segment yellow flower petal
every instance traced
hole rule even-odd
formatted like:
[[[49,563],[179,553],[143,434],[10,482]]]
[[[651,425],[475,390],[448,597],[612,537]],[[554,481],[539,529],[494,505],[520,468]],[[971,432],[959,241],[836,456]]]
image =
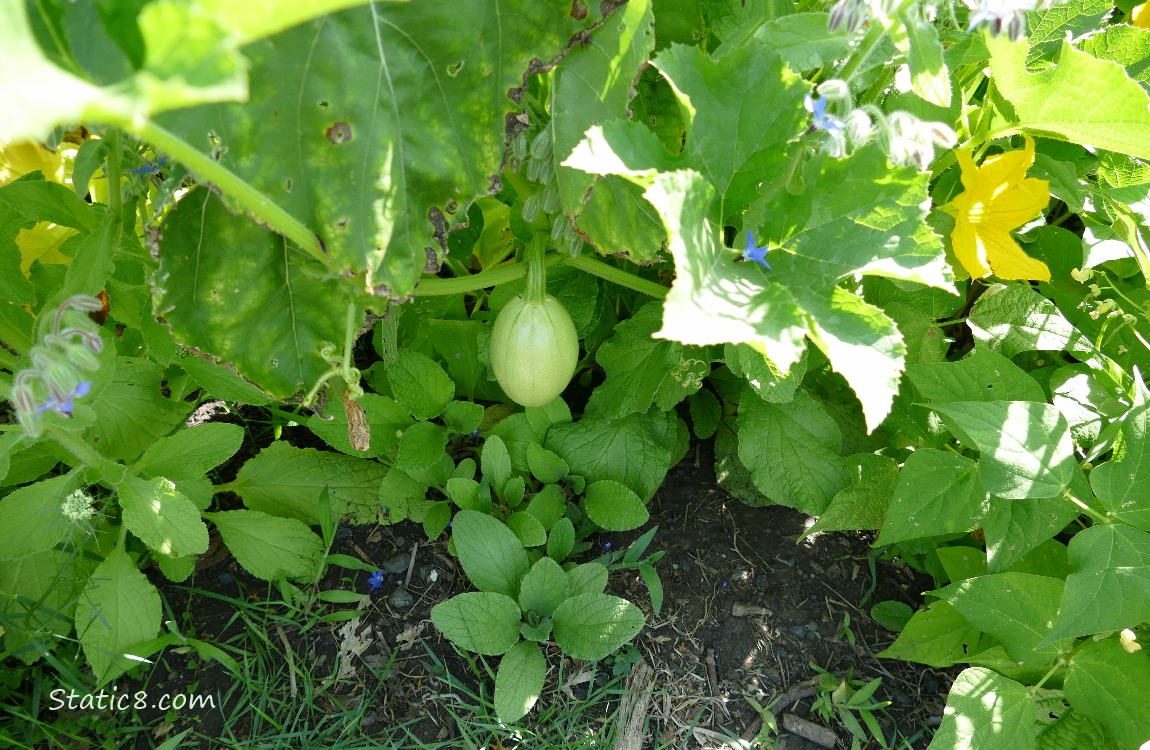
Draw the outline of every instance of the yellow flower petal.
[[[1046,208],[1050,199],[1049,186],[1048,181],[1032,178],[1024,180],[1010,192],[992,200],[984,213],[982,221],[989,224],[1017,228],[1028,222]]]
[[[1032,138],[1025,136],[1025,149],[998,154],[987,159],[979,169],[979,179],[980,189],[989,192],[991,197],[999,195],[1022,182],[1033,163],[1035,154],[1035,144]]]
[[[1150,29],[1150,2],[1146,2],[1137,6],[1132,9],[1129,18],[1130,22],[1133,26],[1146,29]]]
[[[7,184],[24,175],[36,171],[41,171],[48,180],[64,183],[70,172],[62,155],[51,151],[34,142],[24,142],[4,143],[0,142],[0,186]]]
[[[957,152],[964,192],[954,198],[951,204],[957,223],[952,234],[952,245],[956,257],[973,278],[980,278],[993,273],[1004,279],[1050,279],[1049,268],[1043,263],[1028,256],[1009,234],[1041,213],[1049,202],[1049,182],[1025,176],[1035,158],[1035,142],[1027,135],[1024,148],[990,157],[980,166],[976,166],[969,151]]]
[[[16,243],[21,255],[20,267],[25,276],[29,276],[31,264],[36,261],[46,264],[70,264],[71,258],[60,253],[59,249],[63,242],[78,233],[75,229],[42,221],[30,230],[20,230],[16,237]]]
[[[978,233],[978,239],[982,250],[989,261],[995,275],[1004,280],[1036,280],[1049,281],[1051,277],[1048,266],[1043,262],[1028,256],[1008,232],[995,228],[990,228]]]
[[[960,219],[951,235],[953,253],[972,278],[981,278],[990,275],[991,271],[977,237],[971,224],[967,221]]]

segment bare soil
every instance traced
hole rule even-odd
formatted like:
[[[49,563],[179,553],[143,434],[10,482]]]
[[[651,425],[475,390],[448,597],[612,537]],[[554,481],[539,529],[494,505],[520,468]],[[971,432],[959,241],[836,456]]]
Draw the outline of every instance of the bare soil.
[[[798,542],[810,519],[782,507],[751,508],[734,499],[715,483],[709,445],[694,446],[650,503],[651,524],[660,526],[649,552],[666,551],[656,566],[666,591],[663,609],[656,616],[640,576],[627,571],[612,573],[611,591],[640,605],[649,622],[623,658],[593,666],[550,652],[550,674],[541,705],[560,705],[608,683],[612,672],[630,676],[627,686],[644,694],[630,732],[616,749],[732,747],[731,738],[754,738],[762,721],[745,696],[765,706],[778,696],[786,697],[774,710],[832,730],[839,748],[852,748],[851,737],[838,721],[825,722],[814,709],[818,667],[841,678],[883,680],[874,697],[891,705],[875,715],[891,748],[925,748],[942,713],[951,674],[875,656],[896,638],[868,616],[873,603],[894,598],[915,608],[933,582],[897,562],[869,559],[871,534],[820,534]],[[420,526],[404,523],[386,527],[340,528],[334,550],[386,569],[383,586],[372,593],[353,623],[318,623],[304,632],[275,589],[249,576],[224,552],[185,586],[166,583],[157,571],[153,575],[185,635],[250,652],[258,645],[284,668],[270,679],[269,700],[300,707],[289,729],[298,733],[290,747],[310,747],[309,735],[346,709],[362,707],[362,718],[344,734],[395,749],[441,742],[443,747],[471,747],[459,734],[458,716],[466,696],[456,695],[446,672],[474,690],[481,689],[476,672],[430,624],[430,607],[467,588],[443,538],[428,543]],[[122,689],[215,696],[215,708],[163,712],[151,709],[120,716],[126,747],[152,747],[178,731],[194,729],[181,748],[217,748],[271,733],[271,724],[259,714],[278,714],[243,697],[240,681],[222,666],[189,650],[163,653],[149,674]],[[256,645],[230,598],[268,609],[267,641]],[[368,573],[332,568],[321,588],[369,592]],[[595,539],[588,560],[609,546],[620,550],[640,535],[643,530]],[[602,721],[625,722],[627,711],[615,712],[620,690],[595,708]],[[821,747],[784,730],[778,747],[793,750]],[[490,748],[532,747],[504,736],[481,739]],[[315,676],[312,684],[290,679],[290,672]],[[872,740],[859,747],[879,748]]]

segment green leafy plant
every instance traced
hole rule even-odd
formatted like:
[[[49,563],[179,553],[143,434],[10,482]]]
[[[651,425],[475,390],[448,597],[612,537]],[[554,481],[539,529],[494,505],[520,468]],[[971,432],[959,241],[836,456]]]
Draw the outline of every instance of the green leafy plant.
[[[865,683],[849,674],[844,678],[840,678],[812,665],[819,675],[816,698],[811,709],[827,723],[836,719],[850,732],[852,748],[861,748],[873,739],[883,748],[889,747],[884,734],[874,714],[889,705],[890,701],[877,701],[872,697],[881,684],[881,678],[876,678]]]
[[[520,538],[498,520],[476,511],[462,509],[454,516],[452,540],[462,568],[478,591],[458,595],[432,608],[432,620],[441,631],[458,646],[480,654],[502,657],[496,677],[495,708],[502,721],[516,721],[528,712],[542,690],[547,662],[538,644],[551,637],[563,652],[577,659],[600,660],[630,640],[643,627],[644,619],[638,608],[623,599],[602,593],[607,583],[607,569],[598,563],[584,563],[565,570],[550,556],[541,556],[532,564]]]

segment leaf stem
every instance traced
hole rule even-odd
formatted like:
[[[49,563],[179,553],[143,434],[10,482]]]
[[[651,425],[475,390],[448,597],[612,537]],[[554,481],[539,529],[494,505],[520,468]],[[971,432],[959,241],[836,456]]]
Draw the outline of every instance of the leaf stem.
[[[590,257],[581,255],[571,258],[564,258],[563,263],[601,278],[607,281],[657,299],[662,299],[666,297],[669,291],[666,287],[600,261]]]
[[[119,128],[113,127],[108,135],[109,143],[106,168],[106,173],[109,187],[108,198],[108,207],[120,226],[120,215],[122,210],[121,163],[121,136]]]
[[[351,364],[352,351],[355,340],[355,334],[359,327],[355,323],[356,305],[350,301],[347,305],[345,315],[345,329],[344,346],[342,354],[342,373],[344,378],[350,383],[353,376]]]
[[[328,260],[317,236],[301,222],[278,204],[227,168],[181,138],[150,120],[135,120],[123,123],[124,128],[185,165],[198,179],[215,187],[256,220],[289,239],[308,255],[327,266]]]
[[[48,425],[45,431],[45,436],[55,441],[67,451],[84,466],[95,468],[101,473],[102,479],[113,484],[118,484],[122,479],[125,467],[105,457],[85,442],[72,433],[56,425]]]
[[[414,296],[437,296],[469,293],[517,280],[527,275],[527,265],[523,263],[515,263],[508,266],[487,270],[473,275],[448,279],[434,278],[427,278],[421,281],[414,292]],[[545,260],[545,265],[550,268],[560,264],[563,259],[557,255],[552,255]]]
[[[1063,488],[1062,495],[1064,498],[1080,508],[1084,514],[1088,516],[1097,523],[1106,524],[1112,523],[1111,519],[1105,516],[1079,499],[1070,494],[1069,489]]]
[[[434,296],[470,293],[523,278],[528,272],[526,263],[516,263],[511,265],[485,271],[469,276],[448,279],[430,278],[422,280],[414,293],[415,296]],[[618,285],[657,299],[664,299],[669,291],[666,287],[585,255],[569,257],[552,254],[545,259],[544,265],[549,269],[559,265],[568,265]]]

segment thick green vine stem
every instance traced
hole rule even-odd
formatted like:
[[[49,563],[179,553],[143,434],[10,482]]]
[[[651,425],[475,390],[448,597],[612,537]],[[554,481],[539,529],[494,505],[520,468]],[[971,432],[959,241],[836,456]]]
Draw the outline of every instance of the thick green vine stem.
[[[327,259],[316,235],[301,222],[264,194],[224,166],[176,135],[149,120],[120,123],[124,128],[183,164],[200,180],[214,186],[254,218],[290,240],[311,257],[326,265]]]
[[[414,292],[414,296],[437,296],[470,293],[520,279],[527,275],[527,263],[516,263],[509,266],[485,271],[474,275],[448,279],[430,278],[423,280]],[[657,299],[665,298],[669,290],[665,287],[588,256],[568,257],[552,254],[544,259],[544,266],[549,269],[559,265],[568,265],[618,285]]]
[[[581,255],[575,257],[565,258],[563,262],[587,273],[594,275],[607,281],[657,299],[664,299],[668,293],[668,288],[593,258]]]
[[[109,190],[108,195],[108,202],[109,210],[118,218],[122,210],[121,175],[121,136],[119,128],[112,128],[108,136],[109,145],[107,159],[107,174]]]
[[[526,259],[527,265],[527,285],[525,298],[527,303],[533,305],[542,305],[546,297],[546,276],[547,268],[545,263],[546,249],[546,240],[544,236],[536,235],[528,246]]]

